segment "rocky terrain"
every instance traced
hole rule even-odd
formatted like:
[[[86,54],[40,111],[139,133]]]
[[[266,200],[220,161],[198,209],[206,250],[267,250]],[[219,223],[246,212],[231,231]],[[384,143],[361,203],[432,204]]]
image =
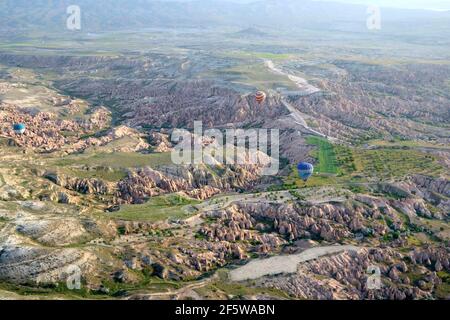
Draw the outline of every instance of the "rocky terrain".
[[[278,178],[263,177],[261,164],[220,165],[210,158],[212,165],[175,165],[167,158],[175,145],[171,140],[172,127],[180,126],[189,128],[196,112],[210,126],[263,124],[272,117],[281,131],[281,155],[287,159],[309,159],[317,161],[312,154],[314,146],[307,144],[302,127],[298,127],[275,94],[262,113],[249,95],[241,95],[231,89],[205,89],[203,82],[185,83],[178,89],[156,88],[150,84],[151,94],[144,86],[132,94],[129,90],[135,86],[125,86],[110,97],[118,102],[123,96],[128,101],[150,100],[150,105],[129,105],[130,111],[118,113],[105,107],[92,107],[89,102],[60,95],[54,88],[46,111],[38,111],[16,99],[1,104],[3,158],[0,184],[0,282],[7,291],[46,286],[50,296],[75,274],[80,274],[86,292],[107,297],[124,295],[130,298],[231,298],[236,286],[262,297],[300,299],[424,299],[448,297],[448,230],[450,186],[448,177],[413,174],[396,181],[364,184],[365,192],[351,189],[351,184],[322,190],[318,185],[307,192],[299,188],[270,192],[270,187],[289,176],[289,165],[284,164]],[[294,272],[260,277],[252,281],[233,281],[226,275],[231,265],[276,255],[282,261],[307,249],[321,248],[333,244],[349,244],[357,248],[298,263]],[[367,268],[372,265],[381,267],[382,290],[367,289]],[[33,85],[23,79],[13,78],[3,86],[3,94],[11,98],[21,88],[34,89]],[[342,119],[334,119],[346,134],[356,136],[371,124],[361,122],[361,128]],[[305,115],[311,112],[304,103],[313,96],[292,101]],[[26,123],[26,134],[18,135],[12,131],[12,123]],[[217,147],[217,141],[191,136],[204,147]],[[195,111],[182,104],[179,99],[206,106]],[[446,114],[437,112],[429,121],[442,121]],[[171,287],[182,282],[192,283],[176,291]],[[98,59],[87,62],[87,69],[93,63],[102,64]],[[83,84],[78,83],[73,87],[83,91]],[[163,217],[147,219],[157,212]],[[206,273],[214,275],[198,282]],[[361,119],[368,119],[361,110]],[[439,158],[445,165],[446,156]],[[120,288],[135,288],[128,292]],[[326,95],[316,99],[328,99]]]
[[[446,125],[450,117],[448,105],[450,104],[447,88],[448,70],[445,66],[415,65],[398,66],[394,67],[365,64],[356,64],[343,61],[333,61],[334,66],[341,72],[331,81],[321,81],[319,85],[325,94],[317,94],[305,97],[293,98],[293,102],[299,110],[313,116],[325,131],[328,125],[334,128],[333,132],[343,139],[353,139],[357,136],[365,137],[370,136],[375,137],[379,135],[412,139],[432,139],[448,144],[448,129]]]
[[[111,284],[107,285],[106,279],[115,283],[139,284],[145,273],[168,281],[188,281],[233,262],[276,253],[288,258],[290,254],[304,250],[305,246],[314,248],[329,243],[353,243],[359,248],[299,264],[296,273],[259,279],[250,286],[261,289],[266,288],[277,289],[295,298],[310,299],[420,299],[436,297],[445,298],[445,274],[449,271],[448,250],[448,232],[440,235],[442,245],[425,244],[420,246],[410,245],[419,227],[421,234],[439,235],[420,221],[425,214],[424,203],[413,199],[393,200],[356,194],[343,204],[330,203],[321,205],[299,203],[279,203],[257,200],[253,203],[237,201],[223,209],[210,211],[207,207],[199,214],[200,224],[191,219],[181,222],[150,222],[116,221],[92,216],[74,207],[57,206],[37,201],[18,202],[12,207],[5,202],[1,204],[2,233],[1,269],[2,280],[18,284],[59,283],[67,277],[66,267],[76,265],[81,269],[85,283],[92,290],[106,291],[112,289]],[[367,269],[371,265],[380,266],[383,286],[381,290],[371,291],[366,287]],[[442,211],[438,219],[447,219],[448,212]],[[83,243],[82,247],[72,248],[74,243]],[[449,192],[448,183],[440,192]],[[438,181],[430,181],[429,185],[438,185]],[[311,239],[305,244],[302,239]]]
[[[34,112],[26,109],[18,112],[18,105],[1,104],[0,108],[2,125],[2,132],[4,132],[4,136],[11,138],[11,143],[17,146],[32,149],[39,152],[51,152],[60,150],[72,144],[74,148],[67,152],[77,152],[85,149],[91,145],[103,143],[95,140],[88,140],[81,143],[78,141],[80,136],[106,127],[109,123],[109,112],[103,108],[95,109],[87,120],[66,120],[58,119],[54,113],[40,112],[33,114]],[[27,130],[24,135],[18,136],[13,132],[12,124],[21,122],[27,126]],[[64,135],[65,132],[75,132],[79,135],[70,137]]]
[[[340,61],[334,61],[334,66],[344,73],[332,81],[322,80],[318,84],[321,92],[302,97],[291,97],[292,101],[299,110],[313,117],[315,122],[323,133],[328,134],[330,126],[339,138],[349,140],[359,137],[362,139],[375,138],[381,135],[411,139],[430,139],[448,143],[445,126],[449,118],[448,110],[449,98],[445,93],[449,71],[443,66],[407,66],[400,69],[367,65],[361,65]],[[7,62],[28,65],[32,63],[57,69],[63,68],[67,73],[80,68],[80,62],[85,68],[74,84],[73,79],[60,80],[57,86],[76,95],[92,97],[95,101],[114,102],[121,115],[121,119],[131,127],[147,126],[177,128],[192,127],[194,119],[202,122],[205,127],[219,127],[232,123],[238,125],[265,123],[265,119],[272,119],[288,115],[277,97],[270,98],[264,108],[260,108],[252,99],[212,81],[179,81],[179,70],[168,77],[167,81],[124,80],[92,80],[86,77],[92,67],[96,70],[104,63],[108,73],[117,73],[115,64],[128,68],[139,80],[139,73],[148,68],[154,72],[163,67],[170,68],[170,64],[157,56],[143,61],[137,61],[121,59],[96,59],[80,58],[74,61],[69,57],[65,59],[63,64],[50,58],[45,58],[41,61],[30,61],[8,57]],[[409,98],[416,93],[417,88],[426,85],[428,92],[421,92],[422,97]],[[414,87],[403,87],[398,83],[414,83]],[[423,96],[431,97],[424,106]],[[167,63],[154,69],[154,64]],[[374,82],[369,85],[367,79]],[[429,126],[433,123],[438,126]]]
[[[43,38],[24,31],[8,34],[0,33],[0,277],[0,298],[80,299],[338,299],[362,300],[450,299],[449,243],[450,239],[450,142],[449,138],[450,74],[447,37],[427,25],[418,39],[405,31],[390,34],[397,12],[386,13],[388,23],[384,33],[361,32],[356,21],[346,25],[346,13],[335,29],[283,30],[282,10],[267,13],[267,23],[275,23],[276,28],[237,25],[220,29],[236,13],[223,9],[230,15],[207,28],[146,30],[119,32],[53,34]],[[280,135],[279,144],[248,154],[241,131],[236,141],[221,141],[220,137],[203,136],[193,130],[195,121],[202,121],[203,130],[214,128],[224,134],[226,129],[274,129]],[[204,163],[175,163],[173,153],[192,145],[202,146]],[[300,179],[295,166],[301,161],[313,162],[316,171],[306,183]],[[264,169],[276,159],[279,150],[279,171],[267,176]],[[182,142],[172,140],[176,129],[185,129]],[[255,98],[256,91],[265,91],[267,99],[259,104]],[[13,132],[16,122],[27,126],[23,134]],[[9,17],[0,23],[9,29],[13,26]],[[189,17],[166,24],[191,23]],[[88,27],[94,30],[106,23],[100,21]],[[137,16],[133,24],[149,26]],[[374,288],[370,285],[375,275],[379,286]],[[294,13],[298,8],[295,1],[290,1]],[[432,13],[424,16],[440,20]],[[336,38],[349,40],[344,45]]]
[[[378,299],[400,300],[411,299],[428,299],[432,297],[431,293],[443,282],[435,273],[443,270],[441,263],[448,264],[448,250],[441,248],[431,253],[430,249],[422,251],[414,251],[406,255],[398,253],[390,249],[362,249],[356,252],[350,251],[330,257],[319,258],[315,261],[305,263],[299,267],[296,273],[292,275],[258,280],[260,285],[277,288],[290,293],[298,298],[305,299],[336,299],[343,300]],[[367,286],[367,280],[369,276],[367,272],[368,267],[373,264],[382,265],[381,272],[383,279],[382,289],[376,290],[370,290]],[[420,273],[421,281],[411,280],[413,271]],[[418,286],[410,286],[414,283]]]

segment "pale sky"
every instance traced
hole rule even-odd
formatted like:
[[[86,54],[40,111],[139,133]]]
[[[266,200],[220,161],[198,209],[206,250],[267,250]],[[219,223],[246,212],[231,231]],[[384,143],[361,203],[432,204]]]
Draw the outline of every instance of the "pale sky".
[[[368,5],[372,4],[373,5],[378,5],[382,7],[394,7],[398,8],[419,9],[445,10],[450,10],[450,0],[316,0],[319,1],[331,1],[336,2],[351,3]]]

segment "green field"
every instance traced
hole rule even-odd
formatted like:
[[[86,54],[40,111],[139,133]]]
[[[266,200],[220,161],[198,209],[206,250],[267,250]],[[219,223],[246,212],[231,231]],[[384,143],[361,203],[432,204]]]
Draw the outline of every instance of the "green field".
[[[200,203],[199,201],[177,195],[169,195],[165,196],[161,196],[152,198],[146,203],[141,205],[126,205],[121,207],[120,211],[110,214],[111,217],[124,220],[135,220],[152,222],[161,221],[168,219],[180,219],[187,218],[195,209],[190,206]]]
[[[204,288],[197,289],[201,294],[207,295],[212,292],[224,292],[229,295],[240,297],[255,295],[267,295],[281,299],[289,299],[289,295],[283,291],[273,288],[269,288],[253,286],[251,283],[232,283],[228,281],[224,282],[222,281],[218,281],[211,284]]]
[[[133,168],[149,166],[154,167],[171,164],[171,153],[153,153],[149,154],[133,153],[114,152],[112,153],[86,154],[76,155],[70,155],[62,158],[55,163],[55,165],[64,167],[67,166],[101,166],[113,168]]]
[[[445,170],[433,155],[422,152],[418,150],[393,147],[380,147],[373,149],[355,148],[343,145],[334,145],[322,138],[314,137],[308,137],[307,142],[318,147],[311,153],[317,160],[314,175],[305,183],[299,179],[297,169],[293,165],[291,173],[285,181],[285,187],[323,186],[341,184],[357,185],[362,183],[383,182],[404,178],[411,175],[417,174],[421,174],[435,177],[445,175]]]
[[[257,63],[244,64],[228,69],[226,69],[215,75],[218,76],[222,76],[226,75],[231,78],[231,81],[240,84],[251,86],[265,91],[272,90],[282,87],[291,90],[297,90],[298,88],[295,84],[285,76],[276,74],[270,71],[261,61]]]
[[[394,139],[392,140],[373,140],[368,142],[369,145],[380,147],[391,147],[408,148],[417,149],[424,148],[435,149],[439,149],[450,150],[450,146],[448,145],[435,143],[424,141],[415,141]]]
[[[314,155],[318,161],[318,163],[315,167],[315,172],[318,173],[338,174],[338,165],[335,150],[333,145],[325,139],[317,137],[307,137],[307,143],[318,147],[318,150],[314,152]]]
[[[93,170],[84,170],[67,167],[62,169],[63,173],[69,176],[76,177],[84,179],[94,178],[96,179],[100,179],[111,182],[116,182],[127,177],[128,174],[126,170],[121,168],[107,169],[103,167],[98,167]]]
[[[314,137],[308,137],[307,142],[318,147],[318,150],[314,151],[313,155],[317,158],[318,162],[315,169],[317,174],[337,174],[338,177],[347,178],[357,177],[376,178],[381,180],[386,179],[404,177],[413,174],[423,174],[433,176],[437,176],[443,173],[443,169],[434,156],[414,149],[405,149],[393,147],[379,147],[375,149],[352,148],[344,145],[333,145],[325,139]]]
[[[377,178],[382,181],[386,179],[394,178],[398,178],[414,174],[421,174],[433,176],[437,176],[444,172],[442,167],[437,161],[435,157],[415,150],[403,150],[384,148],[383,149],[369,150],[356,150],[352,152],[357,173],[369,177]]]

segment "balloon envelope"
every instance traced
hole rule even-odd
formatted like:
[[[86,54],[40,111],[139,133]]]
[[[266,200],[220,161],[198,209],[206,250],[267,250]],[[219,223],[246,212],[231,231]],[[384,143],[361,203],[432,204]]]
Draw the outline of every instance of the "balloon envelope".
[[[314,171],[314,167],[312,164],[305,162],[300,162],[297,167],[300,178],[304,181],[307,181],[312,175]]]
[[[25,124],[19,123],[15,124],[14,123],[13,128],[14,132],[18,134],[23,134],[25,132],[26,128]]]
[[[266,99],[266,94],[264,92],[260,91],[258,91],[255,96],[256,100],[259,104],[262,104]]]

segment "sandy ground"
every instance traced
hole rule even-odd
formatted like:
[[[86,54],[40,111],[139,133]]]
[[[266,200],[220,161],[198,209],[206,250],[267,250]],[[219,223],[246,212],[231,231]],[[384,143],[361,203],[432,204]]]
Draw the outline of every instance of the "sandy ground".
[[[243,266],[233,270],[230,273],[230,279],[233,281],[241,281],[260,278],[264,276],[271,275],[295,273],[299,263],[310,261],[326,255],[335,254],[345,251],[356,251],[360,248],[350,245],[344,246],[335,246],[319,247],[308,249],[299,254],[275,256],[267,259],[262,259],[254,260]]]

